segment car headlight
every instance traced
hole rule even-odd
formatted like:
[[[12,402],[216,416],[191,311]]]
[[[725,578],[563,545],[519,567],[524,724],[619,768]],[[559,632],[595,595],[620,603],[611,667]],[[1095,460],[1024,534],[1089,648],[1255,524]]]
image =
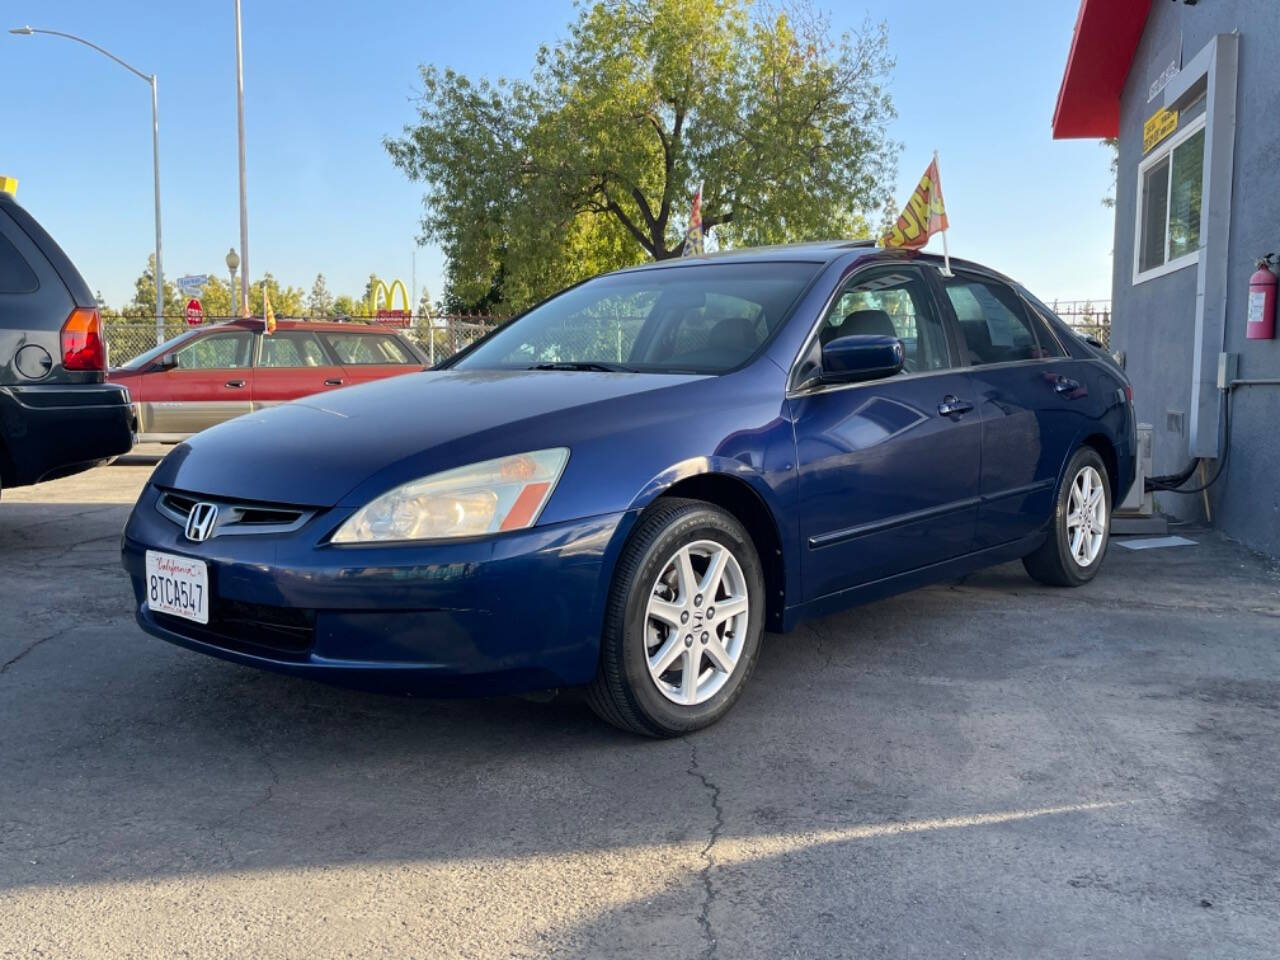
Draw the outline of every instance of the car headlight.
[[[407,483],[380,496],[361,508],[339,528],[330,541],[340,544],[449,539],[522,529],[533,525],[551,495],[569,457],[568,448],[554,448],[493,459],[438,473]]]

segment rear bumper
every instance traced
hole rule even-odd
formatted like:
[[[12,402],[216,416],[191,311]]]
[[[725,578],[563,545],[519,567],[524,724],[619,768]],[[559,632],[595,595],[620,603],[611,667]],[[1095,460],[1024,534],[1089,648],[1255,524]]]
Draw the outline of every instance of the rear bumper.
[[[0,434],[7,449],[12,474],[5,477],[6,485],[25,485],[81,471],[128,452],[133,447],[136,422],[127,389],[114,384],[0,386]]]
[[[597,517],[469,542],[385,548],[343,548],[317,543],[336,521],[332,512],[321,513],[295,534],[216,537],[199,545],[185,540],[178,526],[155,511],[156,490],[148,487],[131,517],[122,542],[122,560],[134,588],[137,622],[147,632],[177,645],[238,663],[363,689],[445,696],[508,693],[587,683],[595,673],[608,574],[627,514]],[[147,548],[202,558],[208,565],[211,600],[209,627],[151,612],[145,601],[144,568]]]

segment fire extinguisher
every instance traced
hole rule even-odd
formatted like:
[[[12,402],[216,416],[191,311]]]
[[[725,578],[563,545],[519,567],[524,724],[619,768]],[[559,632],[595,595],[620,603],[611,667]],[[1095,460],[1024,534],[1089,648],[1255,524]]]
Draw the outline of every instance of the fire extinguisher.
[[[1257,271],[1250,277],[1247,326],[1246,335],[1247,339],[1272,339],[1275,334],[1276,300],[1278,279],[1269,266],[1277,261],[1277,254],[1268,254],[1257,261]]]

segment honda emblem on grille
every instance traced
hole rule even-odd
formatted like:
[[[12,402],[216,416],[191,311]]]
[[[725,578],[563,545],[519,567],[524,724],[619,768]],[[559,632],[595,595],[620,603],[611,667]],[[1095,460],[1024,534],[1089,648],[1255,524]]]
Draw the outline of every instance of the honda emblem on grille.
[[[211,537],[215,529],[218,513],[218,509],[215,504],[207,502],[198,502],[192,507],[185,526],[185,537],[194,542],[203,542]]]

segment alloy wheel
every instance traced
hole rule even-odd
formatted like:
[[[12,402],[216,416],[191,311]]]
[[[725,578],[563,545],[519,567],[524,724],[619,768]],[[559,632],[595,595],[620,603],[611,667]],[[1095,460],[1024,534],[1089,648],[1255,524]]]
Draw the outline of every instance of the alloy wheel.
[[[681,706],[693,706],[709,700],[723,687],[739,664],[747,636],[749,601],[747,582],[739,563],[727,546],[710,540],[701,540],[682,546],[663,567],[651,589],[645,613],[645,649],[650,678],[665,698]]]
[[[1101,476],[1092,465],[1084,465],[1073,480],[1069,496],[1066,523],[1070,552],[1076,563],[1083,568],[1091,566],[1098,558],[1104,542],[1108,523],[1105,490]]]

